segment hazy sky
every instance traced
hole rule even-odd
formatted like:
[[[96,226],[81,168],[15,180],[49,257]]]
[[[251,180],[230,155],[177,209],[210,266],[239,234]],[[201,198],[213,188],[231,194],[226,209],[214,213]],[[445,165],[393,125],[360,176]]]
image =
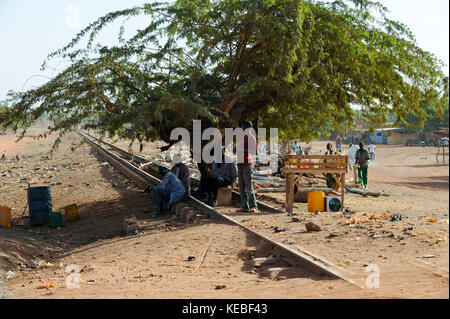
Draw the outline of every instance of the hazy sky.
[[[69,42],[78,31],[99,17],[111,11],[131,7],[148,1],[142,0],[0,0],[0,100],[5,99],[8,90],[25,90],[42,83],[47,79],[39,77],[29,78],[34,75],[44,75],[49,77],[56,74],[55,70],[40,71],[40,67],[48,54],[62,47]],[[409,27],[415,35],[418,43],[422,48],[433,53],[447,65],[443,71],[449,75],[449,0],[379,0],[390,9],[390,18],[400,21]],[[120,25],[115,25],[102,33],[101,42],[107,44],[116,38]],[[145,18],[132,18],[126,29],[130,32],[137,27],[145,26]],[[64,62],[58,65],[59,61],[52,61],[49,65],[59,69],[64,67]]]

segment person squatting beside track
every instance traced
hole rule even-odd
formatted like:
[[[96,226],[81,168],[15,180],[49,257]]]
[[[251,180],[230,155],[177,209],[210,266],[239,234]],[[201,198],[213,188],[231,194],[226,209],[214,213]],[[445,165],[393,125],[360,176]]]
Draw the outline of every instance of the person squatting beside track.
[[[189,196],[190,190],[190,183],[189,168],[183,164],[179,155],[175,155],[173,159],[175,163],[171,171],[166,174],[159,185],[152,188],[153,192],[153,198],[152,203],[157,206],[157,212],[151,217],[156,218],[164,214],[164,211],[167,206],[171,207],[172,205],[177,203]]]

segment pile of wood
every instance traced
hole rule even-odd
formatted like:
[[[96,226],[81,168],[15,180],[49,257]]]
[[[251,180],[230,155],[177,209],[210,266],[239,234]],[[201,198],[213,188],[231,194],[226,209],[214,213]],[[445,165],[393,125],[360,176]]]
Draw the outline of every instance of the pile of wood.
[[[324,192],[326,196],[331,195],[339,196],[341,195],[332,189],[327,187],[325,177],[309,174],[305,176],[305,175],[298,179],[294,187],[294,201],[299,202],[306,203],[307,201],[308,193],[314,191],[319,191]],[[255,191],[259,194],[272,193],[283,193],[286,191],[285,180],[278,177],[260,176],[255,174],[253,183]]]
[[[255,188],[261,193],[280,192],[285,192],[285,180],[279,177],[267,176],[260,176],[255,174],[253,179]],[[303,189],[316,188],[322,191],[326,188],[326,191],[328,191],[326,184],[325,178],[319,177],[315,177],[303,176],[297,181],[296,185]]]
[[[367,189],[353,188],[346,186],[346,191],[352,193],[361,195],[365,197],[369,196],[376,197],[384,196],[389,197],[390,195],[385,192],[377,192],[371,191]]]
[[[255,171],[253,175],[253,185],[256,191],[257,190],[270,188],[274,188],[279,189],[285,188],[285,180],[279,177],[275,177],[270,175],[271,174],[262,175],[261,173],[260,175],[258,171]]]

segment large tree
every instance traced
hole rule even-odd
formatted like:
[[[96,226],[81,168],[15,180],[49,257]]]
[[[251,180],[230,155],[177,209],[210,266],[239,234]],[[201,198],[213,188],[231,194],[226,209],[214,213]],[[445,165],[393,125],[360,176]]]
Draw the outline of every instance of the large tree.
[[[205,126],[226,127],[247,119],[259,119],[259,126],[279,128],[282,136],[292,136],[306,140],[319,136],[346,120],[350,122],[354,114],[352,106],[357,105],[367,121],[376,125],[383,122],[392,110],[401,125],[409,114],[425,120],[424,102],[437,101],[439,109],[448,98],[448,80],[442,73],[442,64],[436,57],[420,48],[408,28],[386,16],[387,10],[380,3],[364,0],[324,2],[307,0],[180,0],[172,3],[152,3],[107,14],[87,26],[65,47],[49,55],[48,60],[57,57],[70,60],[71,64],[46,84],[26,91],[9,94],[11,107],[0,114],[0,124],[27,127],[45,112],[53,123],[49,130],[63,133],[79,126],[113,136],[143,141],[159,139],[168,141],[171,130],[176,127],[191,128],[193,119],[201,119]],[[118,45],[104,46],[96,43],[99,32],[112,22],[139,15],[148,16],[148,23],[132,37],[125,39],[121,30]],[[88,39],[88,46],[79,47],[82,39]]]
[[[432,102],[424,105],[423,104],[423,108],[427,114],[425,121],[421,121],[421,119],[412,115],[407,116],[406,121],[413,127],[418,127],[422,129],[427,132],[433,131],[442,128],[449,128],[449,103],[447,102],[443,107],[439,107],[437,102]]]

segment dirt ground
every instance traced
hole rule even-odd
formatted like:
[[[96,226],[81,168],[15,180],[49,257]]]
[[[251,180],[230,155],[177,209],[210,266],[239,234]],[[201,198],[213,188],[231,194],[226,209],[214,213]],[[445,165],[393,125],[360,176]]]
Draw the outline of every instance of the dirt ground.
[[[13,298],[449,298],[448,270],[449,266],[448,246],[449,166],[435,164],[436,148],[377,146],[377,159],[369,168],[369,189],[387,192],[391,196],[375,198],[346,193],[346,206],[356,213],[347,218],[337,213],[323,213],[317,216],[306,212],[306,204],[295,203],[295,212],[300,221],[295,223],[285,213],[237,214],[234,209],[220,208],[238,221],[292,248],[313,253],[328,260],[344,277],[355,280],[356,286],[337,280],[319,278],[299,270],[278,280],[273,280],[263,275],[262,270],[249,267],[249,251],[256,249],[263,255],[264,248],[236,227],[210,220],[201,220],[189,227],[172,222],[169,216],[154,221],[150,217],[152,209],[148,195],[137,189],[113,168],[103,162],[76,133],[67,135],[52,158],[46,157],[55,137],[35,141],[31,136],[15,144],[13,135],[0,135],[0,154],[5,150],[6,159],[0,161],[0,204],[15,208],[12,228],[0,228],[0,297]],[[52,186],[53,211],[62,210],[67,205],[76,203],[80,210],[80,220],[69,223],[59,229],[28,227],[26,189],[28,184]],[[143,235],[125,236],[123,229],[123,218],[134,214],[140,222],[147,223]],[[367,265],[376,265],[380,271],[380,288],[366,289]],[[324,228],[322,232],[306,233],[304,223],[312,221]],[[284,194],[270,194],[276,201],[272,205],[284,210]],[[150,156],[158,153],[156,144],[145,146],[143,152]],[[392,222],[382,214],[402,214],[402,221]],[[323,142],[313,142],[313,153],[325,148]],[[72,279],[78,276],[81,282],[78,288],[69,287]],[[289,227],[284,233],[274,233],[274,227]],[[13,278],[5,279],[8,270],[16,273]],[[39,130],[31,130],[29,136],[37,135]],[[188,256],[195,256],[195,261],[188,262]],[[52,285],[39,290],[39,285]],[[19,162],[14,158],[21,153]]]

